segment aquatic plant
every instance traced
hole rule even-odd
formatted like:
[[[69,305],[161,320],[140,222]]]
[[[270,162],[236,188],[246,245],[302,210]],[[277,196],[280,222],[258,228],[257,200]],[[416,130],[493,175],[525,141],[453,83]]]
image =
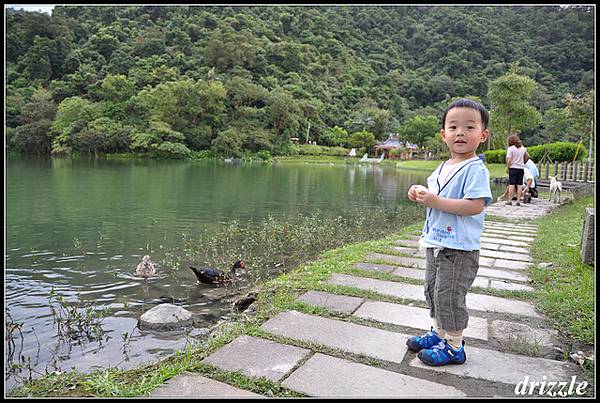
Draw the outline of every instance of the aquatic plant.
[[[80,306],[80,301],[71,306],[69,304],[62,295],[56,293],[52,286],[49,296],[49,304],[54,321],[57,325],[57,330],[59,339],[75,342],[92,341],[101,339],[104,334],[102,326],[102,321],[111,311],[109,307],[105,307],[101,309],[95,309],[94,305],[86,306]]]

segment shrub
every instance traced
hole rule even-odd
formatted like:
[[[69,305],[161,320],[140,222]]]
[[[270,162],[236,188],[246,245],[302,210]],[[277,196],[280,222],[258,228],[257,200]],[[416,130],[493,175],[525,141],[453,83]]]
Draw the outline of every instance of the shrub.
[[[557,142],[553,143],[534,146],[527,148],[529,155],[536,163],[543,159],[546,160],[562,162],[565,161],[572,161],[575,159],[580,160],[587,156],[588,152],[586,147],[582,144],[567,142]],[[546,157],[543,156],[547,153]]]
[[[586,157],[588,152],[586,147],[584,145],[570,142],[556,142],[553,143],[527,147],[527,151],[532,160],[537,163],[543,159],[546,160],[562,162],[567,161],[573,161],[574,158],[580,160]],[[506,159],[506,150],[502,149],[503,150],[490,150],[484,151],[486,162],[491,163],[505,163]]]
[[[487,163],[505,163],[506,159],[506,150],[486,150],[488,151],[484,151],[485,158]]]
[[[349,150],[343,147],[332,147],[315,145],[305,144],[300,145],[293,145],[290,147],[292,151],[289,155],[299,155],[322,156],[322,155],[329,156],[345,156],[349,154]]]

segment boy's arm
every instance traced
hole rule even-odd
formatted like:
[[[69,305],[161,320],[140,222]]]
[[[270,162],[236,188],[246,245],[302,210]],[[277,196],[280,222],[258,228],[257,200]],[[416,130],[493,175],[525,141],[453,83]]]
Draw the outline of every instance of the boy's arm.
[[[473,199],[452,199],[439,197],[430,192],[426,191],[427,192],[418,192],[415,201],[428,207],[449,213],[463,216],[476,215],[483,211],[485,204],[485,199],[481,198]]]

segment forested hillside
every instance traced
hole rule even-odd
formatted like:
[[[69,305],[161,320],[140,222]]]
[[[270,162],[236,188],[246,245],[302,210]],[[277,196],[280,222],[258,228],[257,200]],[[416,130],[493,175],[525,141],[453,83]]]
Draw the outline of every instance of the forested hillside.
[[[490,109],[489,84],[512,69],[536,82],[530,102],[542,115],[565,107],[565,95],[582,96],[594,88],[594,14],[591,7],[525,6],[462,7],[422,6],[278,6],[210,7],[192,6],[56,6],[51,15],[6,9],[6,133],[8,150],[45,154],[137,152],[161,156],[187,156],[198,152],[231,155],[266,150],[274,154],[287,153],[291,136],[328,145],[340,144],[339,134],[367,131],[382,140],[417,116],[438,116],[450,99],[464,96],[477,97]],[[547,128],[542,123],[524,133],[525,143],[545,141]],[[577,140],[577,135],[559,130],[553,140]]]

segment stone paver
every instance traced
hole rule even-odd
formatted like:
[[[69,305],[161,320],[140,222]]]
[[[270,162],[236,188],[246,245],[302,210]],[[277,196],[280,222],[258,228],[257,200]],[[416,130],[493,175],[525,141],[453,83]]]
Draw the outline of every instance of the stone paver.
[[[401,362],[407,350],[406,340],[409,336],[394,332],[369,327],[334,319],[324,318],[295,311],[285,311],[270,319],[260,327],[270,333],[287,337],[298,340],[311,342],[357,354],[362,354],[367,356],[397,363]]]
[[[494,278],[506,279],[515,281],[528,282],[528,277],[520,273],[510,271],[493,269],[482,267],[478,268],[478,275],[487,277]]]
[[[264,398],[264,396],[248,391],[234,387],[225,383],[213,380],[197,374],[189,374],[189,373],[174,377],[163,385],[155,389],[150,397],[172,397],[219,398],[232,397],[255,398]]]
[[[515,220],[521,223],[525,220],[538,218],[547,214],[560,206],[559,204],[546,200],[547,199],[534,198],[531,203],[523,204],[520,206],[513,205],[509,206],[504,205],[504,202],[496,202],[486,208],[486,217],[492,218],[493,217],[500,217],[511,220]]]
[[[520,261],[529,262],[533,261],[532,257],[527,254],[523,254],[512,252],[497,251],[493,251],[482,249],[480,252],[480,256],[503,259]]]
[[[282,385],[290,389],[310,396],[319,397],[355,398],[360,397],[435,397],[441,396],[448,397],[462,397],[466,395],[456,388],[358,363],[317,353],[287,378]]]
[[[418,252],[418,249],[408,247],[396,246],[397,247],[392,247],[392,249],[398,252],[403,253],[407,255],[413,255]]]
[[[524,254],[529,254],[529,250],[526,248],[512,246],[504,245],[498,245],[500,251],[510,252],[514,252]]]
[[[281,344],[268,340],[251,336],[242,335],[218,350],[202,361],[216,366],[222,369],[230,371],[240,371],[248,376],[257,378],[264,377],[273,381],[279,381],[301,360],[309,354],[310,350],[293,346]]]
[[[388,273],[394,271],[398,266],[387,265],[383,264],[375,263],[357,263],[354,267],[364,270],[369,270]]]
[[[480,243],[481,249],[494,250],[499,250],[501,245],[496,243],[482,242]]]
[[[426,260],[422,258],[416,258],[403,256],[389,255],[378,253],[372,253],[367,256],[367,259],[372,260],[381,260],[403,266],[407,267],[411,267],[426,268]]]
[[[411,299],[421,301],[425,301],[423,286],[371,279],[351,276],[343,274],[334,273],[328,282],[334,284],[351,286],[401,298]],[[487,312],[493,312],[504,313],[534,317],[540,317],[534,309],[532,305],[526,302],[510,299],[492,296],[467,293],[466,300],[467,308]]]
[[[495,280],[488,277],[477,275],[474,281],[473,286],[484,288],[489,288],[505,290],[533,291],[533,288],[527,285],[514,283],[503,280]],[[424,281],[425,279],[425,270],[421,269],[413,269],[409,268],[399,267],[393,272],[394,275]],[[497,272],[499,271],[490,270],[490,272]],[[481,268],[480,267],[479,271],[486,270]]]
[[[494,263],[494,268],[502,268],[516,270],[524,270],[528,269],[531,265],[531,263],[517,261],[501,259],[496,259]]]
[[[553,344],[552,340],[558,335],[557,331],[550,329],[536,329],[524,324],[500,320],[494,320],[491,325],[490,330],[493,336],[498,339],[506,341],[509,344],[513,344],[516,342],[525,342],[537,345],[551,347]]]
[[[397,244],[409,247],[414,247],[418,248],[419,246],[419,242],[411,239],[412,240],[397,240],[396,242]]]
[[[532,237],[513,235],[503,235],[495,233],[489,232],[485,232],[485,230],[482,234],[482,238],[488,238],[496,240],[505,240],[520,241],[525,243],[528,245],[532,243],[534,239]]]
[[[430,330],[432,324],[432,320],[428,309],[403,305],[384,302],[373,301],[367,301],[352,315],[366,319],[372,319],[377,321],[419,329]],[[488,340],[488,328],[486,319],[474,316],[469,316],[469,326],[465,331],[464,336],[485,340]]]
[[[363,299],[358,297],[345,296],[319,291],[308,291],[297,299],[309,304],[326,308],[336,312],[349,313],[353,312],[363,301]]]
[[[428,366],[415,357],[409,364],[414,367],[466,377],[516,385],[528,376],[530,381],[542,382],[544,375],[548,381],[570,381],[569,370],[570,365],[558,361],[541,358],[537,358],[505,353],[497,351],[466,346],[467,360],[463,365],[448,365],[440,367]]]
[[[514,291],[526,291],[531,292],[535,290],[527,285],[514,283],[504,280],[495,280],[491,279],[487,288],[494,289]]]
[[[480,239],[481,242],[492,243],[504,245],[516,246],[521,247],[529,247],[529,244],[525,242],[507,239],[499,238],[494,238],[483,236]]]

